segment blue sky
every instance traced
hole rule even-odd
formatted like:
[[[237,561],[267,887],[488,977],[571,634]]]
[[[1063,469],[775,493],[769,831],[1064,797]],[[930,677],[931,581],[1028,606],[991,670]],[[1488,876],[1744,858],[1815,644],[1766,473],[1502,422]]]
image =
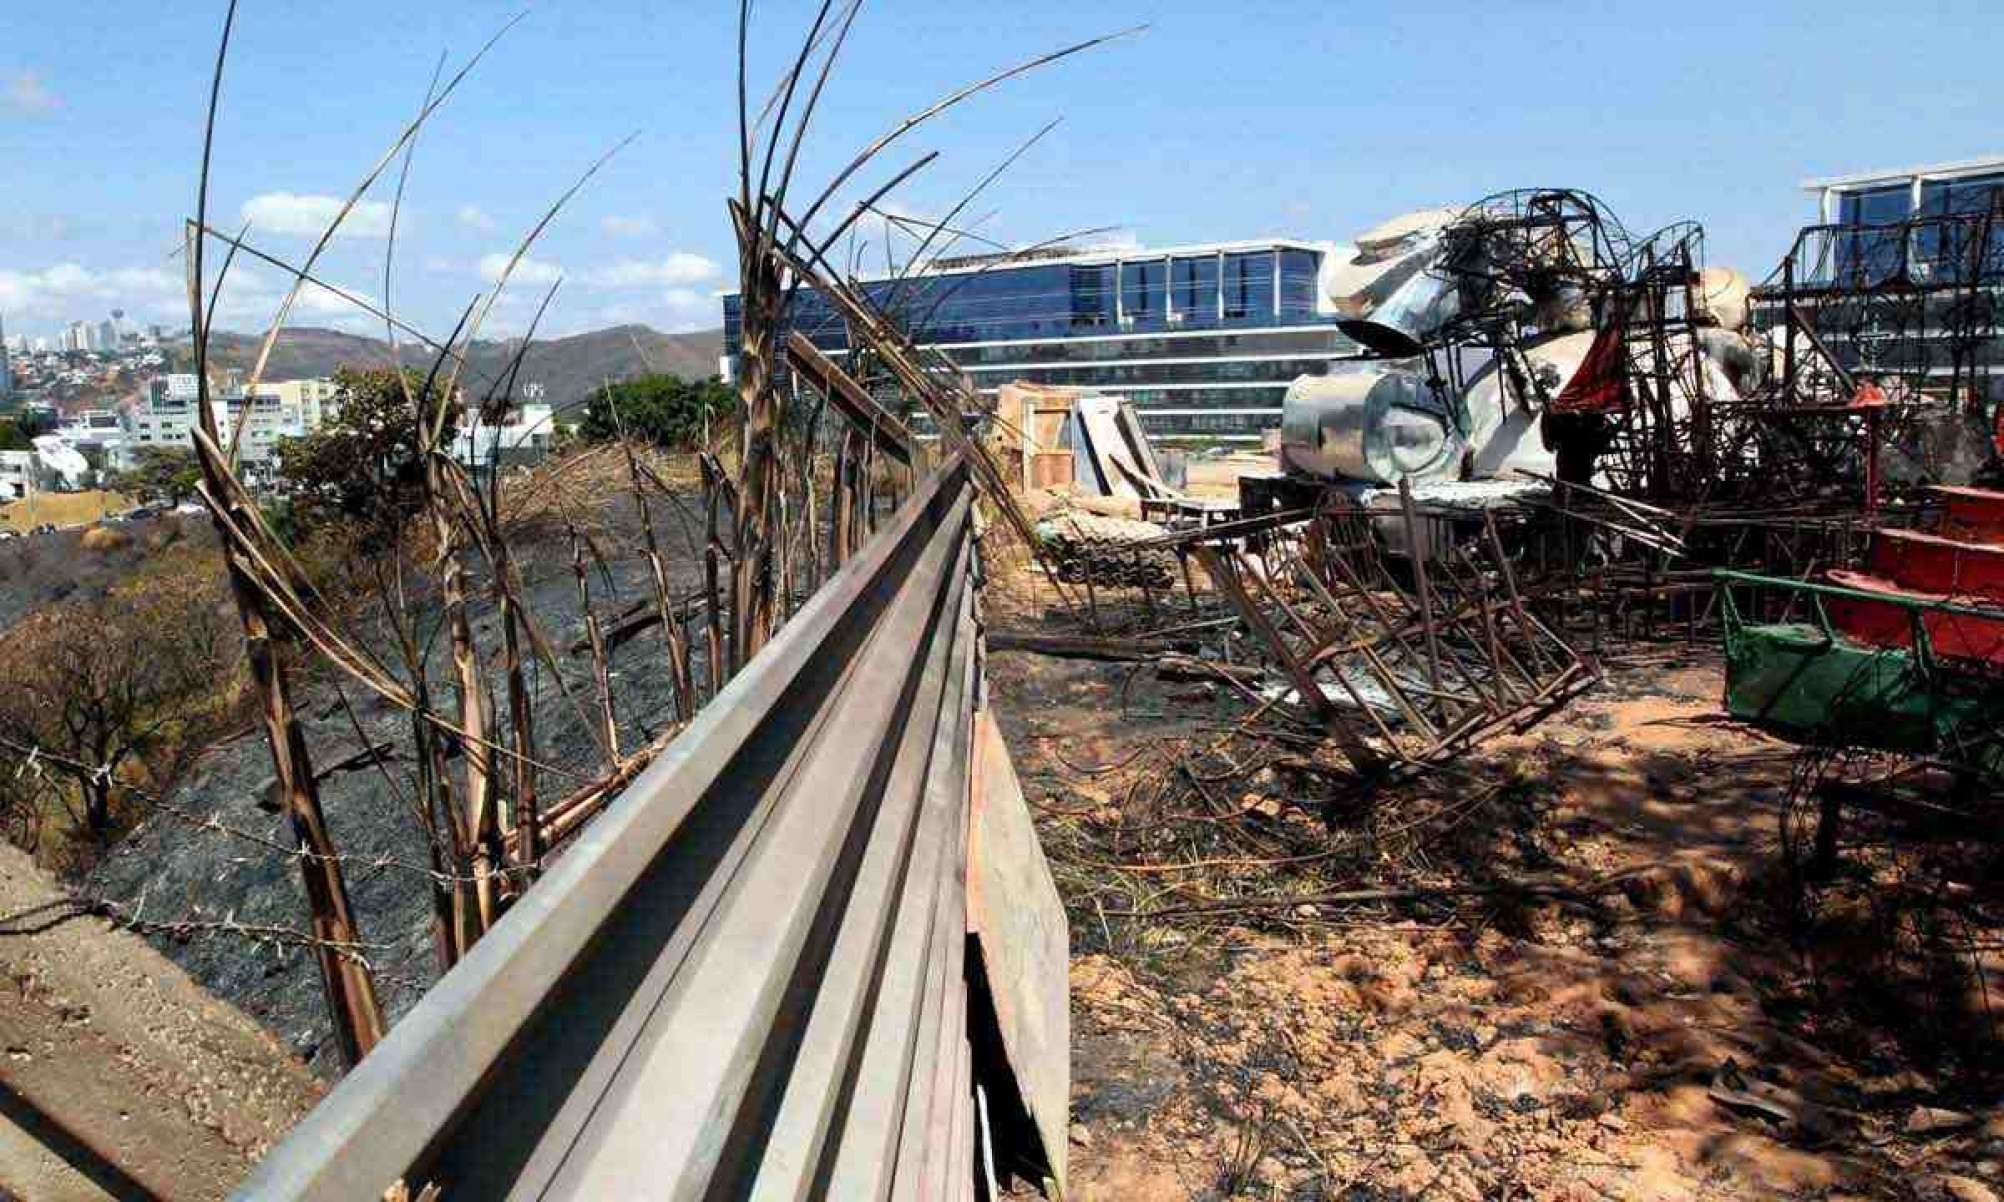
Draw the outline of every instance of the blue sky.
[[[1999,152],[1996,2],[1569,3],[1423,0],[1392,4],[1104,0],[1094,3],[869,0],[831,87],[799,176],[815,182],[903,114],[992,69],[1073,40],[1146,21],[1148,32],[1013,82],[916,133],[880,173],[929,148],[943,158],[896,198],[906,212],[938,214],[1045,121],[1064,120],[969,212],[999,210],[981,231],[1012,245],[1083,227],[1115,225],[1147,245],[1280,235],[1341,240],[1404,209],[1466,202],[1504,187],[1562,185],[1594,191],[1634,230],[1694,217],[1709,228],[1709,259],[1764,277],[1812,208],[1798,181],[1809,176]],[[483,273],[594,158],[633,130],[640,134],[563,213],[489,329],[519,332],[548,278],[565,278],[546,330],[563,333],[632,319],[670,330],[712,327],[734,263],[723,201],[734,185],[734,4],[544,0],[508,35],[427,128],[414,166],[392,291],[399,314],[441,332],[486,282]],[[203,100],[222,2],[111,0],[81,10],[40,0],[0,0],[0,307],[10,332],[42,333],[121,304],[139,322],[182,318],[178,229],[191,204]],[[219,226],[254,217],[252,240],[290,259],[304,255],[310,218],[351,187],[415,111],[441,49],[456,65],[518,9],[484,0],[244,0],[225,91],[213,204]],[[381,213],[367,213],[327,261],[326,276],[375,298],[381,295]],[[799,0],[765,0],[754,80],[770,82],[812,10]],[[225,303],[226,325],[261,326],[279,295],[278,273],[252,268]],[[299,323],[374,326],[316,296]]]

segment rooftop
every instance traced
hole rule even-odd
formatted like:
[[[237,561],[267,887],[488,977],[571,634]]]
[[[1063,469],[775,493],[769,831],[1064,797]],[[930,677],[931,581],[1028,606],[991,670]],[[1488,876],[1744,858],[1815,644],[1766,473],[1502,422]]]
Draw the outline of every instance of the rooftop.
[[[1993,155],[1962,160],[1890,170],[1884,170],[1808,179],[1801,183],[1803,190],[1820,192],[1827,189],[1852,190],[1909,181],[1917,177],[1932,179],[1948,179],[1965,176],[2004,172],[2004,155]]]
[[[975,273],[1002,268],[1044,267],[1054,265],[1088,265],[1206,255],[1293,249],[1323,253],[1340,252],[1353,253],[1354,248],[1332,242],[1283,237],[1177,245],[1166,247],[1123,245],[1075,249],[1055,247],[937,259],[915,275],[932,276]],[[858,274],[857,282],[868,283],[899,278],[900,272]],[[731,288],[718,295],[732,298],[740,294]]]

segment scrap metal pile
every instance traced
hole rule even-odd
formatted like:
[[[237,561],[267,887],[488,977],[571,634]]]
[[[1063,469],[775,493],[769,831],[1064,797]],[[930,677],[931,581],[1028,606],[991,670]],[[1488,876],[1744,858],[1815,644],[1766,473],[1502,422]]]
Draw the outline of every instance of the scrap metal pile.
[[[2004,283],[2004,196],[1994,195],[1952,211],[1931,210],[1884,224],[1826,223],[1804,227],[1773,274],[1751,294],[1755,324],[1763,330],[1773,364],[1772,394],[1778,406],[1810,412],[1853,406],[1865,382],[1881,414],[1879,435],[1889,483],[1965,483],[1989,461],[1997,444],[1995,366],[1999,363],[2000,329],[1996,292]],[[1816,439],[1803,438],[1804,448],[1819,469],[1843,468]]]
[[[1292,684],[1293,697],[1325,724],[1354,769],[1369,775],[1391,766],[1438,764],[1502,729],[1524,729],[1593,683],[1599,671],[1566,640],[1534,614],[1522,593],[1493,516],[1471,532],[1447,515],[1415,506],[1409,486],[1400,490],[1404,544],[1417,553],[1396,559],[1386,552],[1365,512],[1353,506],[1330,506],[1302,523],[1245,538],[1207,538],[1192,545],[1208,576]]]
[[[1810,226],[1766,285],[1754,290],[1736,270],[1706,265],[1702,227],[1681,221],[1645,236],[1632,234],[1596,199],[1582,191],[1540,189],[1503,192],[1467,207],[1409,213],[1360,236],[1354,253],[1325,273],[1324,291],[1370,359],[1297,381],[1286,402],[1282,462],[1297,476],[1359,486],[1551,476],[1673,506],[1701,520],[1710,512],[1872,506],[1893,483],[1966,483],[1991,456],[1991,397],[1981,370],[1996,358],[1996,286],[2004,282],[2004,220],[1995,209],[1919,217],[1888,227]]]
[[[1593,196],[1571,190],[1521,190],[1497,194],[1462,210],[1430,210],[1396,219],[1359,237],[1357,253],[1335,267],[1324,284],[1348,334],[1379,358],[1296,383],[1286,402],[1282,462],[1305,477],[1370,485],[1516,479],[1525,472],[1609,485],[1635,496],[1687,491],[1727,458],[1711,435],[1712,405],[1737,400],[1763,380],[1761,356],[1745,333],[1745,282],[1735,272],[1704,268],[1700,228],[1684,222],[1645,237],[1632,236]]]

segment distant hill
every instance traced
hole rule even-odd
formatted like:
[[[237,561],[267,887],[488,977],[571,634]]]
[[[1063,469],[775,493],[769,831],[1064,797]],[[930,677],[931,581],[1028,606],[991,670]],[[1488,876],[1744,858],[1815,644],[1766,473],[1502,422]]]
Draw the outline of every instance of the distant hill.
[[[526,354],[519,381],[543,384],[547,402],[560,406],[580,399],[607,379],[619,380],[654,370],[693,380],[716,375],[723,344],[722,329],[669,335],[643,325],[625,325],[562,338],[538,339]],[[329,376],[338,367],[374,368],[387,364],[388,348],[384,341],[321,328],[303,327],[285,329],[275,347],[264,377],[272,380]],[[217,330],[211,340],[211,357],[219,366],[248,369],[258,350],[259,337]],[[490,378],[501,371],[520,347],[517,340],[475,342],[465,379]],[[418,367],[430,361],[421,347],[403,344],[403,362]]]

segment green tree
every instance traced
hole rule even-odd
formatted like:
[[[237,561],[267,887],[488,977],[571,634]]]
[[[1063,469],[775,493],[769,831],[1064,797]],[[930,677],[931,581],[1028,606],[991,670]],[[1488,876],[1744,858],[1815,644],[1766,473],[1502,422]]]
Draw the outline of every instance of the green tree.
[[[286,488],[290,523],[300,532],[336,522],[352,523],[369,542],[383,542],[423,505],[423,467],[418,452],[418,415],[434,408],[422,375],[406,369],[402,383],[391,369],[363,371],[343,368],[335,373],[337,412],[320,429],[301,438],[281,440],[277,448],[278,474]],[[451,409],[438,441],[449,447],[457,429],[457,409]]]
[[[604,441],[618,437],[623,427],[626,434],[669,449],[688,450],[701,446],[706,429],[715,430],[736,415],[738,393],[715,377],[691,383],[668,374],[648,374],[600,387],[589,397],[578,433],[586,441]]]
[[[171,504],[177,504],[194,496],[201,478],[200,468],[192,448],[143,446],[135,451],[132,467],[113,476],[111,487],[129,496],[147,499],[162,499]]]
[[[52,416],[39,412],[24,409],[0,419],[0,450],[23,450],[32,448],[32,438],[50,432],[56,424]]]

